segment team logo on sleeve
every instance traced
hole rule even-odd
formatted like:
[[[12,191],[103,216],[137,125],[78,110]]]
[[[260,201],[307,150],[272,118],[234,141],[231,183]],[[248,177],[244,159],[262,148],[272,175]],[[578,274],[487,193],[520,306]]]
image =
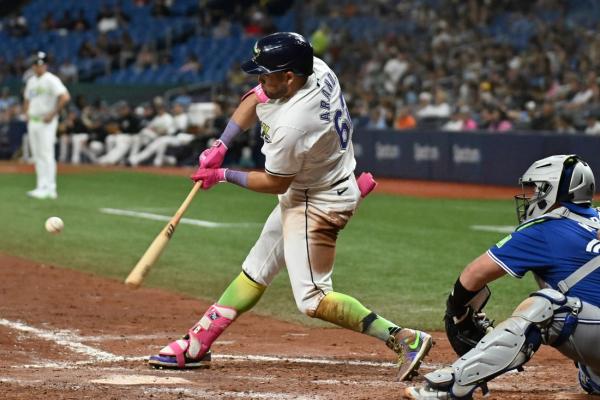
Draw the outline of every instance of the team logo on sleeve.
[[[261,133],[260,135],[263,140],[267,143],[271,143],[272,142],[271,138],[269,134],[270,127],[263,122],[261,122]]]

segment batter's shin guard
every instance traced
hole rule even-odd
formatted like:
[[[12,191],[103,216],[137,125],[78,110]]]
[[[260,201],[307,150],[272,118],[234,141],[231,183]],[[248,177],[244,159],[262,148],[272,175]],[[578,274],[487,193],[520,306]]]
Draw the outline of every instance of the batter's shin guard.
[[[190,368],[198,368],[203,366],[201,361],[206,361],[206,357],[212,344],[220,335],[233,321],[238,313],[234,309],[214,304],[208,309],[200,320],[191,328],[186,336],[169,344],[160,351],[158,356],[152,356],[149,361],[152,366],[160,367],[181,369]]]

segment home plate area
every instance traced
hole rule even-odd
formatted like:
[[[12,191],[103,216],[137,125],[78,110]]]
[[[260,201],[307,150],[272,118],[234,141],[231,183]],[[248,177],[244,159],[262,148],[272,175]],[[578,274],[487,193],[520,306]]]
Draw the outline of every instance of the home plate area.
[[[209,369],[184,371],[158,370],[148,367],[146,359],[172,340],[182,335],[187,327],[191,326],[208,304],[189,297],[149,288],[130,290],[120,282],[0,254],[0,387],[2,399],[257,399],[398,399],[405,384],[396,380],[393,354],[381,343],[369,337],[335,328],[312,328],[251,314],[244,315],[213,345],[213,360]],[[525,373],[512,373],[494,380],[490,385],[492,399],[586,399],[577,384],[575,367],[555,350],[543,348],[526,367]],[[443,333],[435,332],[436,343],[420,372],[427,372],[452,361],[454,356]]]

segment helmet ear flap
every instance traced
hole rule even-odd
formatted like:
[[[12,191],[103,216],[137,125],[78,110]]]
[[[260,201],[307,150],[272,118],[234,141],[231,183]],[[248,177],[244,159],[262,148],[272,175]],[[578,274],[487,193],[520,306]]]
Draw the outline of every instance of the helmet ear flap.
[[[572,156],[565,160],[563,169],[559,183],[557,197],[557,201],[561,201],[572,202],[578,204],[590,203],[595,193],[595,182],[592,170],[587,163],[576,156]]]
[[[574,169],[574,163],[566,164],[570,159],[565,162],[565,166],[563,169],[559,183],[557,197],[557,201],[569,201],[573,198],[569,193],[569,191]]]

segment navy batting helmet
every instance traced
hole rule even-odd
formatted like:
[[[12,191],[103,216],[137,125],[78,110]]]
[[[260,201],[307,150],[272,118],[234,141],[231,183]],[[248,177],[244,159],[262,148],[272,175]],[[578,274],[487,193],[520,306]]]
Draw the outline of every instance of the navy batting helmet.
[[[295,75],[308,76],[313,73],[313,49],[311,45],[302,35],[291,32],[279,32],[264,37],[257,41],[253,50],[253,58],[243,63],[242,68],[247,74],[267,74],[280,71],[292,71]]]

